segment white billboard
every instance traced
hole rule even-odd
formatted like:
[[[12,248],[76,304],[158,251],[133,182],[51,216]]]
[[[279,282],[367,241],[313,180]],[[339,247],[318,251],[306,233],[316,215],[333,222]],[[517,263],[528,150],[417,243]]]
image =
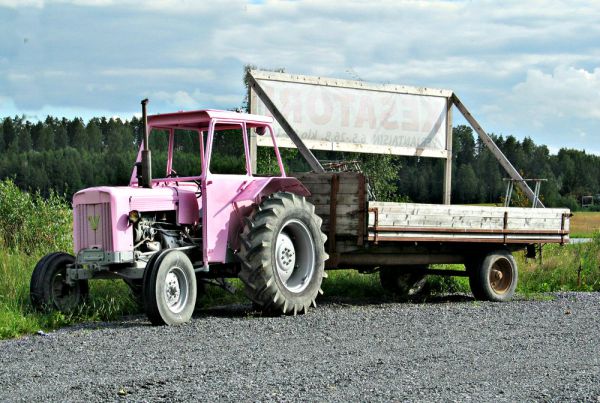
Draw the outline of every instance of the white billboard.
[[[308,147],[312,149],[425,156],[443,158],[447,157],[446,131],[450,91],[387,85],[371,85],[360,82],[252,71],[252,75],[274,105]],[[251,113],[266,115],[272,115],[256,94],[251,92]],[[285,147],[294,147],[293,143],[277,123],[275,128],[278,145]],[[258,135],[258,145],[270,145],[270,139]]]

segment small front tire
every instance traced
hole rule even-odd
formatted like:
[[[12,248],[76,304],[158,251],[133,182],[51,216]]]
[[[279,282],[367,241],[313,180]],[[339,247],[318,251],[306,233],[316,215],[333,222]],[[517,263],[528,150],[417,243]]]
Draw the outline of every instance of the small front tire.
[[[149,319],[153,325],[178,325],[189,321],[193,313],[197,297],[196,277],[192,263],[185,253],[177,250],[166,250],[159,255],[147,266],[144,278],[143,292],[144,308]]]

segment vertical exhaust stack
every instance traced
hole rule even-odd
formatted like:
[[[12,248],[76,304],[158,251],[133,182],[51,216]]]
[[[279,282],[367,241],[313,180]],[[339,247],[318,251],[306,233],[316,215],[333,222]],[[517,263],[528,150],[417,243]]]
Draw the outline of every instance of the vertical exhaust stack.
[[[147,122],[147,107],[148,99],[141,100],[142,110],[143,132],[143,148],[141,156],[141,182],[138,184],[142,187],[147,188],[152,188],[151,156],[151,152],[149,148],[149,136]]]

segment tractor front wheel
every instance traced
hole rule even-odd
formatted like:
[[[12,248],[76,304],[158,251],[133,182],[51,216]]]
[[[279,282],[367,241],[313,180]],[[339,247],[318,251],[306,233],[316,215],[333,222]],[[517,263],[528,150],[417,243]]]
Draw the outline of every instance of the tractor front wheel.
[[[62,251],[44,256],[36,265],[33,272],[30,283],[30,297],[32,305],[37,311],[46,311],[57,310],[63,312],[71,312],[76,308],[86,299],[89,292],[88,282],[84,280],[75,281],[71,283],[67,282],[66,273],[67,265],[75,263],[75,257]]]
[[[166,249],[150,261],[144,274],[143,291],[144,308],[149,319],[153,325],[177,325],[187,322],[191,317],[193,313],[197,296],[196,278],[193,266],[187,255],[180,251]]]

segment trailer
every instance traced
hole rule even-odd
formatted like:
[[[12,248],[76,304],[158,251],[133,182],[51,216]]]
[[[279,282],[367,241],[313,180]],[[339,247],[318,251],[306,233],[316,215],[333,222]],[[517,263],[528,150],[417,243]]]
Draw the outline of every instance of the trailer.
[[[558,243],[562,245],[569,242],[569,209],[499,207],[385,202],[369,200],[368,183],[364,174],[355,172],[293,174],[311,191],[308,201],[315,205],[316,212],[323,220],[322,231],[329,237],[325,247],[329,255],[325,269],[355,269],[361,272],[379,272],[382,286],[402,297],[407,297],[418,290],[426,275],[468,276],[473,293],[478,299],[498,301],[508,300],[512,297],[517,283],[518,271],[512,252],[525,250],[530,257],[535,257],[536,244]],[[464,270],[430,269],[435,264],[464,264]]]

